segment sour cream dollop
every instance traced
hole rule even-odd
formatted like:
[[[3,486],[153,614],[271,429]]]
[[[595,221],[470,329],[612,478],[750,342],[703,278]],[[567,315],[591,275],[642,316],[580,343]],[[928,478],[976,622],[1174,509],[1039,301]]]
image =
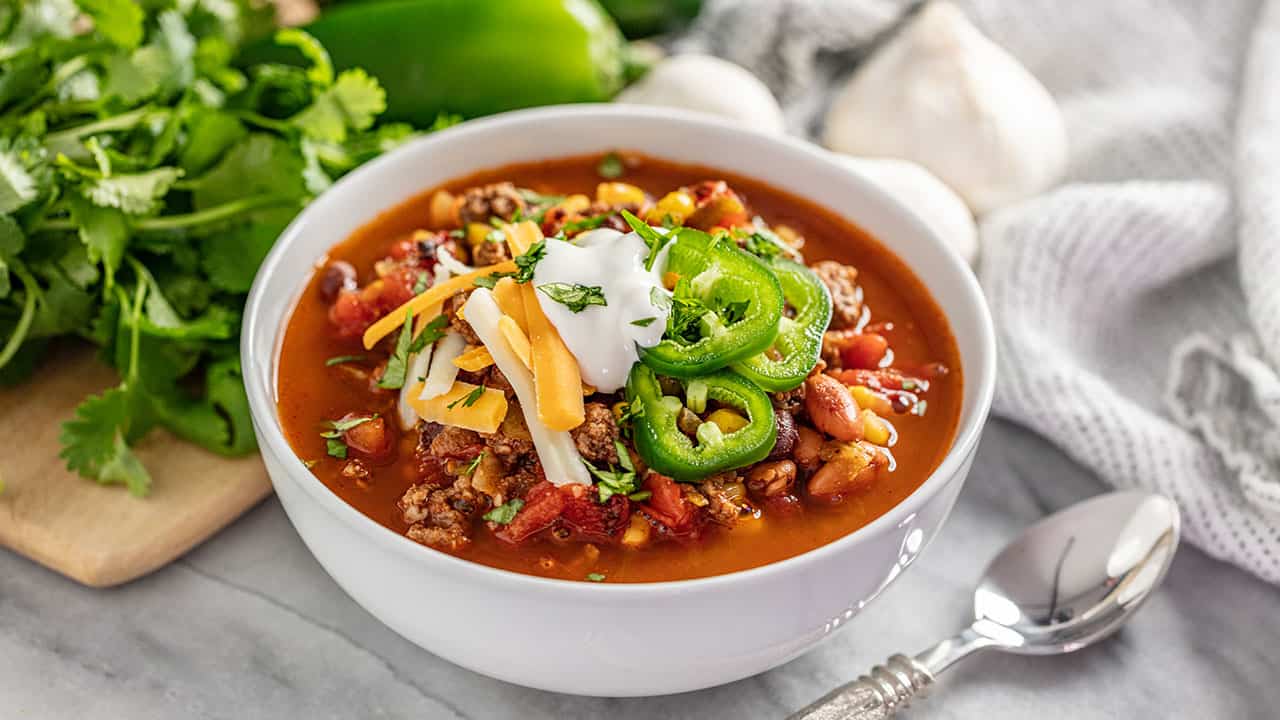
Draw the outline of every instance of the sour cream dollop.
[[[648,271],[644,265],[650,249],[637,234],[602,228],[580,234],[573,243],[549,238],[546,242],[546,255],[536,264],[533,282],[540,306],[578,362],[583,381],[603,392],[613,392],[623,387],[631,367],[639,360],[638,347],[651,347],[659,343],[667,323],[669,303],[654,304],[654,297],[660,294],[669,298],[670,293],[663,288],[661,280],[665,259],[665,248]],[[588,305],[577,313],[537,288],[553,283],[601,287],[606,305]]]

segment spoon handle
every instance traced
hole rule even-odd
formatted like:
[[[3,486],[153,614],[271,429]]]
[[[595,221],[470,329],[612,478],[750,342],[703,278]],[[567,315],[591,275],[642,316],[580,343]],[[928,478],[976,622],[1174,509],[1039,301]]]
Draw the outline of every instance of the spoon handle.
[[[908,705],[913,697],[924,692],[934,682],[934,675],[925,665],[913,658],[896,653],[883,665],[876,665],[869,674],[839,688],[790,716],[789,720],[883,720],[889,718]]]

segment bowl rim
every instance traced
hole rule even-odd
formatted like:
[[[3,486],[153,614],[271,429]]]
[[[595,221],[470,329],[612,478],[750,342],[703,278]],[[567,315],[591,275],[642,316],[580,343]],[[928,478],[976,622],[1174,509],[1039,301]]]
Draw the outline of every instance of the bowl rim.
[[[800,139],[743,128],[701,112],[633,105],[579,104],[523,109],[476,119],[410,141],[358,167],[309,203],[282,232],[259,268],[245,304],[240,349],[250,410],[264,452],[278,456],[289,479],[303,487],[311,498],[354,531],[385,549],[448,575],[464,574],[483,584],[537,592],[647,595],[706,590],[761,581],[798,571],[852,547],[890,527],[907,522],[929,500],[954,480],[975,450],[993,401],[996,371],[996,337],[989,307],[971,267],[904,203],[818,145]],[[858,529],[806,552],[763,565],[713,576],[652,582],[600,583],[542,577],[493,567],[425,546],[376,522],[338,496],[305,467],[284,436],[277,410],[275,385],[281,339],[301,289],[295,288],[289,299],[289,309],[270,330],[271,346],[265,383],[249,360],[267,314],[269,279],[280,271],[287,248],[301,237],[318,208],[349,192],[404,154],[428,154],[433,148],[522,123],[550,124],[567,118],[664,123],[697,129],[771,144],[837,169],[852,179],[860,192],[885,205],[934,246],[944,270],[958,277],[965,301],[976,311],[978,343],[975,367],[965,366],[965,393],[972,392],[975,402],[967,412],[962,407],[958,430],[946,455],[925,481],[890,510]],[[366,222],[388,209],[367,198],[357,203],[368,207]],[[792,188],[780,188],[804,198]],[[304,288],[310,272],[299,283]]]

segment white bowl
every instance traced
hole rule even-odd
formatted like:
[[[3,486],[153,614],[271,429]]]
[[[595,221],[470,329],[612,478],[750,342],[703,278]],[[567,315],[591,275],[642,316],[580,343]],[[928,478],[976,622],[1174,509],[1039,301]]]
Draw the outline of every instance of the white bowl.
[[[248,301],[242,343],[244,373],[258,441],[276,492],[297,531],[326,571],[365,609],[407,639],[459,665],[507,681],[551,691],[600,696],[633,696],[682,692],[729,682],[773,668],[804,652],[855,615],[909,565],[945,520],[968,472],[991,401],[995,375],[995,346],[991,318],[975,279],[966,263],[904,206],[811,144],[729,127],[707,116],[644,107],[583,105],[521,111],[472,122],[409,143],[350,174],[306,208],[282,235],[259,271]],[[702,579],[644,584],[598,584],[544,579],[491,568],[424,547],[374,522],[333,494],[297,458],[283,436],[276,410],[276,375],[282,330],[319,257],[375,215],[428,188],[475,171],[511,163],[617,149],[635,149],[659,158],[714,167],[762,180],[822,204],[871,232],[913,267],[947,315],[960,349],[965,385],[959,432],[947,457],[923,485],[884,516],[841,539],[801,555],[755,569]]]

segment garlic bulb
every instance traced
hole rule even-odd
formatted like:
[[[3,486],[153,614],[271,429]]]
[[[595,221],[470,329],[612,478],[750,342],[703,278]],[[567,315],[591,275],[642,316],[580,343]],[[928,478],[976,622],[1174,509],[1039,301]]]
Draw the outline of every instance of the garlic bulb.
[[[1068,142],[1062,115],[1047,90],[1013,57],[984,36],[949,2],[931,2],[859,68],[834,100],[826,118],[824,142],[831,149],[852,155],[905,158],[926,167],[959,194],[978,215],[1043,191],[1063,173]]]
[[[973,265],[978,254],[978,237],[975,223],[969,209],[958,195],[929,171],[914,162],[889,158],[857,158],[835,154],[836,158],[843,164],[871,180],[914,212],[931,229],[960,254],[965,261]]]
[[[781,108],[767,87],[747,70],[726,60],[703,54],[680,54],[661,60],[638,81],[617,95],[616,102],[681,108],[709,113],[733,120],[746,127],[772,133],[784,133],[784,123]]]

